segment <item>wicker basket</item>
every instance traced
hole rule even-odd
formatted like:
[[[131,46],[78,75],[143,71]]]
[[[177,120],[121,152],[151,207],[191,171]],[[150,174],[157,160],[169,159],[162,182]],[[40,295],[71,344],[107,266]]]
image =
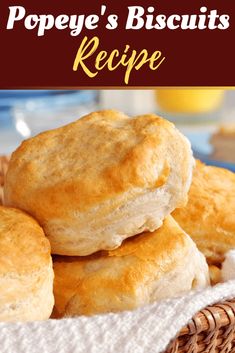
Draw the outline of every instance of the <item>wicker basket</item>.
[[[196,314],[186,327],[181,330],[177,336],[169,345],[165,353],[185,353],[183,352],[194,353],[206,352],[211,353],[223,352],[221,353],[235,352],[235,300],[233,301],[225,301],[212,306],[207,307]],[[3,194],[2,191],[4,180],[4,176],[6,172],[8,163],[8,158],[0,155],[0,205],[1,203]]]
[[[196,314],[186,327],[181,330],[177,336],[169,345],[165,353],[183,353],[185,352],[190,353],[209,352],[207,353],[223,352],[221,353],[235,352],[235,300],[231,301],[225,301],[212,306],[207,307]]]

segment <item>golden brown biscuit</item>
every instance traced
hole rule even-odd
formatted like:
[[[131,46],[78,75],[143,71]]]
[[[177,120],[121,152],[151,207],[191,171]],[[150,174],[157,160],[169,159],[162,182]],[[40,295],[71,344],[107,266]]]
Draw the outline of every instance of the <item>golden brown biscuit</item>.
[[[234,215],[235,209],[235,174],[225,169],[205,165],[197,161],[193,176],[193,179],[189,194],[189,199],[188,203],[185,207],[175,210],[172,215],[181,226],[192,238],[196,243],[198,247],[206,256],[210,264],[219,264],[223,261],[225,253],[229,250],[235,247],[235,219]]]
[[[153,231],[162,225],[162,220],[178,206],[183,205],[187,200],[187,193],[190,186],[192,169],[194,163],[189,142],[171,123],[154,115],[147,115],[131,118],[117,111],[108,110],[93,113],[73,123],[61,128],[43,133],[24,142],[12,156],[6,178],[5,191],[5,205],[16,207],[26,211],[37,219],[42,226],[51,243],[53,254],[72,255],[88,255],[97,251],[118,248],[124,239],[147,230]]]
[[[8,157],[2,156],[0,156],[0,205],[4,204],[3,203],[3,190],[5,175],[8,167],[8,163],[9,161]]]
[[[212,135],[211,141],[210,141],[213,147],[212,159],[213,158],[218,160],[222,160],[228,162],[235,163],[235,124],[233,123],[228,123],[223,125],[222,125],[216,133]]]
[[[36,221],[21,211],[0,206],[0,321],[26,321],[48,319],[52,311],[54,302],[53,291],[53,275],[52,262],[50,254],[50,245],[41,228]]]
[[[179,295],[194,288],[205,287],[208,283],[208,268],[204,256],[200,253],[191,239],[177,224],[172,217],[167,217],[162,227],[152,233],[148,232],[126,240],[117,250],[106,251],[86,257],[55,257],[54,262],[55,279],[54,284],[55,306],[57,314],[71,316],[84,314],[89,315],[100,313],[128,310],[165,298]]]
[[[222,282],[221,269],[218,267],[214,265],[210,265],[209,268],[209,272],[211,285],[215,285],[221,282]]]

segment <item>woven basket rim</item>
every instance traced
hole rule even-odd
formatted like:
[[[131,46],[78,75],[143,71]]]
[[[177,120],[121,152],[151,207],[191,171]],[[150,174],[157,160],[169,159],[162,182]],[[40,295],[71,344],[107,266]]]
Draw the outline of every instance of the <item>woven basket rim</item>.
[[[186,335],[191,335],[197,333],[197,334],[203,331],[211,331],[215,329],[221,328],[235,323],[235,299],[229,300],[221,301],[213,305],[208,306],[201,310],[196,314],[193,317],[187,325],[180,330],[178,337]]]
[[[201,353],[205,352],[210,353],[224,352],[222,353],[234,352],[235,344],[235,299],[230,300],[221,301],[213,305],[208,306],[196,313],[186,326],[182,328],[176,336],[168,345],[164,353]]]

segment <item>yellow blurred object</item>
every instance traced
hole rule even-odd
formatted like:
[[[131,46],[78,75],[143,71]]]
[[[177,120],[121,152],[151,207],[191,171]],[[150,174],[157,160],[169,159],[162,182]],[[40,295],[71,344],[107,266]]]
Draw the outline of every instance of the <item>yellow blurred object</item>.
[[[171,113],[183,113],[195,114],[208,113],[214,111],[219,108],[223,100],[224,94],[224,90],[214,89],[182,89],[161,89],[156,91],[156,95],[157,103],[161,110]]]

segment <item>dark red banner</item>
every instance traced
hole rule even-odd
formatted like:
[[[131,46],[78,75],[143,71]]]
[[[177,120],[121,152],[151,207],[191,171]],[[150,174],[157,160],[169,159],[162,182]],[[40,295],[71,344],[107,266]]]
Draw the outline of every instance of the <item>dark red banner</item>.
[[[235,86],[235,59],[234,40],[235,2],[230,0],[176,1],[170,0],[148,1],[115,1],[111,0],[101,1],[46,0],[46,1],[0,0],[0,41],[1,45],[0,66],[0,88],[94,87],[135,86]]]

